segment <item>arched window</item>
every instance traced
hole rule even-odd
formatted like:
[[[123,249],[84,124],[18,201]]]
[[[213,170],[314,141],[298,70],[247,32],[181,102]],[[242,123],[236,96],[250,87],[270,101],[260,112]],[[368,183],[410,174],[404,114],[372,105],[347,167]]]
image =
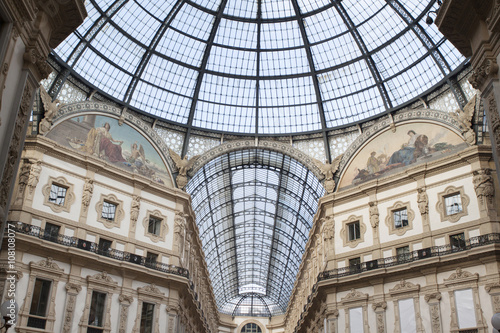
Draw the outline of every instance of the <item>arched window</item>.
[[[257,324],[253,323],[248,323],[242,328],[241,333],[262,333],[262,331],[260,327]]]

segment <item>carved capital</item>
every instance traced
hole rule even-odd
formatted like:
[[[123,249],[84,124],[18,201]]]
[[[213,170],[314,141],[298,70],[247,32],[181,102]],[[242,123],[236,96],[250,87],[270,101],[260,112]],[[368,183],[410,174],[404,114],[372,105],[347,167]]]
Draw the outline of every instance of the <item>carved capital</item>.
[[[440,301],[442,297],[440,292],[435,292],[424,295],[424,298],[427,303],[434,302],[438,302]]]
[[[129,295],[121,294],[119,297],[119,301],[121,305],[125,306],[129,306],[132,302],[133,304],[134,299],[133,297]]]
[[[469,78],[469,81],[474,88],[477,89],[482,90],[484,84],[488,78],[494,78],[498,72],[499,67],[494,58],[487,57],[475,68],[473,70],[472,74]]]
[[[69,282],[68,282],[65,287],[67,291],[67,293],[72,294],[78,294],[82,289],[81,285],[75,283]]]
[[[372,307],[375,312],[385,311],[387,307],[387,305],[386,301],[380,301],[382,302],[377,302],[372,304]]]

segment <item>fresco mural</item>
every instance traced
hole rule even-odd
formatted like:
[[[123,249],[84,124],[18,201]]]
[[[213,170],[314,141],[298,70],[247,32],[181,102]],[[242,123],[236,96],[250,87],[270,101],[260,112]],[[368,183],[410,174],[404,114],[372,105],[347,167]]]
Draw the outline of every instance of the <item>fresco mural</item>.
[[[383,132],[363,147],[353,159],[342,176],[339,184],[339,188],[357,184],[399,171],[408,166],[431,161],[446,155],[454,153],[467,147],[467,145],[459,135],[444,127],[436,124],[428,123],[413,123],[398,126],[396,132],[388,131]]]
[[[161,184],[172,185],[171,177],[161,157],[151,144],[138,132],[127,124],[122,124],[120,127],[117,119],[99,115],[86,115],[72,118],[63,122],[52,129],[46,136],[64,146],[69,147],[99,158],[109,163],[129,171],[149,178]]]

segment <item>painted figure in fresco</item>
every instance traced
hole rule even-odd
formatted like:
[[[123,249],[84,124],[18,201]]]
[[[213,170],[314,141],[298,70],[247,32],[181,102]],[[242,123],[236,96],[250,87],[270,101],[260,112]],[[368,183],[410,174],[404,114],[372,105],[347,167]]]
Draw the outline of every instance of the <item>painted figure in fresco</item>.
[[[386,166],[406,166],[410,164],[415,162],[418,157],[425,155],[428,143],[428,138],[426,135],[418,134],[415,131],[411,130],[407,133],[410,137],[407,143],[403,145],[401,149],[393,153],[388,162]]]
[[[124,141],[114,140],[109,132],[111,126],[107,121],[102,127],[98,128],[93,128],[89,131],[85,145],[82,149],[86,152],[97,156],[101,158],[107,158],[111,162],[126,162],[122,155],[122,150],[121,145]]]
[[[377,160],[376,153],[377,152],[371,152],[371,154],[367,162],[367,171],[372,174],[380,171],[380,162],[378,158]]]

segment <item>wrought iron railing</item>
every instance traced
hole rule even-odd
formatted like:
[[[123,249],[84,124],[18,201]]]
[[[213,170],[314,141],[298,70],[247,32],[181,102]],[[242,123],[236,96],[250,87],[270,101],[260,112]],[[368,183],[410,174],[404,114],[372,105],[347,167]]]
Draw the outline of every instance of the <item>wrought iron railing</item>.
[[[437,246],[422,249],[399,255],[365,262],[355,265],[321,272],[318,276],[318,281],[324,280],[362,273],[368,271],[395,266],[422,260],[433,257],[443,256],[472,249],[494,243],[500,243],[500,233],[493,233],[470,238],[465,241],[463,246],[457,247],[449,245]]]
[[[64,235],[59,235],[55,236],[45,232],[45,230],[40,227],[19,222],[8,222],[9,226],[8,227],[10,231],[14,225],[17,233],[28,235],[53,242],[59,244],[84,250],[117,260],[130,262],[134,264],[140,265],[159,271],[166,273],[182,276],[189,279],[189,273],[187,269],[178,266],[157,262],[152,262],[145,257],[131,253],[110,248],[100,248],[98,243],[88,241],[77,238]]]

